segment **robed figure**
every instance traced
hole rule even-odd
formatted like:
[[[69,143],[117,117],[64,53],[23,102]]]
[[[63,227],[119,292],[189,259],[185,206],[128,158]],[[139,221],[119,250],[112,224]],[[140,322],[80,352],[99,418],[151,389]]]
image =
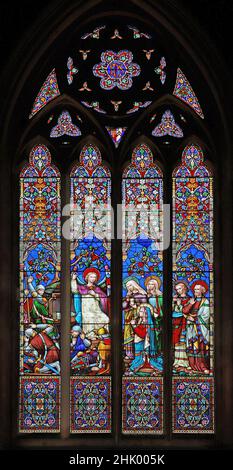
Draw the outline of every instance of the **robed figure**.
[[[186,334],[186,341],[187,353],[190,367],[193,371],[206,374],[209,374],[209,335],[210,325],[209,327],[210,315],[209,301],[205,296],[208,290],[208,287],[205,281],[200,280],[193,283],[191,289],[193,292],[194,296],[183,308],[183,314],[187,315]]]
[[[85,284],[81,285],[77,282],[77,274],[73,272],[71,279],[71,290],[73,294],[75,315],[76,324],[80,325],[86,336],[91,339],[96,337],[96,331],[102,326],[108,328],[109,323],[108,308],[108,299],[105,293],[97,284],[100,278],[100,273],[97,268],[89,267],[83,273]]]

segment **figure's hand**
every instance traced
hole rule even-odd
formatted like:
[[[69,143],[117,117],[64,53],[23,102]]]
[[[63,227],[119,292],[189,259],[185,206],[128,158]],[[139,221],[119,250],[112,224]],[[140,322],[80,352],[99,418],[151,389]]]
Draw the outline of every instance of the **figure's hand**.
[[[191,298],[189,303],[192,305],[194,305],[195,301],[195,299],[193,298]]]
[[[192,321],[193,323],[194,319],[193,317],[189,315],[188,317],[187,315],[187,320],[190,321]]]
[[[73,272],[71,276],[72,280],[76,280],[77,276],[77,275],[78,274]]]
[[[153,315],[156,319],[159,315],[156,306],[155,308],[154,306],[153,311]]]
[[[27,297],[29,294],[29,290],[27,289],[25,289],[24,292]]]
[[[85,339],[85,335],[86,334],[82,333],[81,332],[80,337],[83,341]]]
[[[33,282],[33,277],[31,276],[28,277],[28,282],[31,283]]]
[[[136,323],[135,319],[132,319],[130,322],[131,325],[135,325]]]
[[[179,297],[175,296],[173,299],[173,302],[177,304],[179,307],[181,304],[181,299]]]

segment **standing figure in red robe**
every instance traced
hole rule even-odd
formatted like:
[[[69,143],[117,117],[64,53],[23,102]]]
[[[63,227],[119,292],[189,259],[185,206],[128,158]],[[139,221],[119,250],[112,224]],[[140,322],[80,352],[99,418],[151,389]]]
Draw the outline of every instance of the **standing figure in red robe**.
[[[186,317],[183,310],[186,305],[189,302],[190,298],[187,294],[188,288],[184,282],[180,281],[175,286],[176,294],[173,299],[173,310],[172,314],[173,330],[173,338],[174,360],[173,367],[176,372],[189,371],[191,368],[189,364],[186,348]]]

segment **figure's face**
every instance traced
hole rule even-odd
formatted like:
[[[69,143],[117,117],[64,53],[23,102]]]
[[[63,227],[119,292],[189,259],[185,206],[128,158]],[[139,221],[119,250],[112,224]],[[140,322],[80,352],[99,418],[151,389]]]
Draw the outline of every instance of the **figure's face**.
[[[41,288],[40,287],[37,291],[40,296],[42,296],[44,293],[45,289]]]
[[[135,292],[137,289],[135,289],[135,287],[132,281],[128,281],[126,285],[126,288],[129,293]]]
[[[202,295],[205,291],[202,286],[198,285],[196,285],[194,289],[194,296],[197,297],[201,297]]]
[[[179,284],[177,285],[176,285],[175,289],[178,295],[181,295],[186,294],[186,290],[184,285],[183,284]]]
[[[94,273],[89,273],[87,277],[87,282],[88,280],[91,284],[95,284],[97,281],[97,277],[96,273],[92,272]]]
[[[79,336],[79,332],[77,331],[72,331],[71,334],[73,338],[77,338]]]
[[[148,291],[157,290],[158,288],[158,284],[156,280],[154,279],[153,279],[149,281],[147,285],[147,289]]]
[[[145,314],[145,308],[143,307],[141,307],[139,311],[139,314],[140,318],[143,318]]]

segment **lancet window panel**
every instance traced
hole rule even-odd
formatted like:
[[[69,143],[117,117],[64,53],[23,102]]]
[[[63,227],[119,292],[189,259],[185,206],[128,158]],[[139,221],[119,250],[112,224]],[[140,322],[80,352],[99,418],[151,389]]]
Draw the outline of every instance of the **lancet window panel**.
[[[59,432],[60,426],[60,330],[61,320],[60,297],[61,245],[60,222],[60,175],[58,170],[51,162],[51,155],[47,147],[43,145],[37,145],[30,151],[29,162],[20,173],[20,372],[19,429],[20,433]]]
[[[122,184],[123,214],[122,274],[123,278],[122,295],[123,299],[122,312],[122,335],[123,339],[122,350],[123,371],[122,384],[122,430],[124,434],[163,434],[163,361],[164,357],[163,344],[163,236],[162,231],[163,205],[163,177],[161,169],[153,160],[153,155],[149,147],[144,144],[140,144],[133,150],[131,164],[124,170]]]
[[[111,433],[111,410],[112,406],[111,395],[111,175],[109,169],[103,165],[100,150],[94,145],[85,145],[81,151],[79,163],[74,166],[70,174],[71,188],[71,239],[70,262],[71,286],[71,342],[70,365],[71,376],[70,383],[70,433]]]
[[[181,164],[174,170],[173,177],[173,289],[174,293],[172,314],[173,330],[173,383],[172,390],[173,412],[173,433],[214,433],[214,328],[213,247],[213,179],[212,172],[205,163],[202,149],[197,144],[189,144],[183,151]]]

